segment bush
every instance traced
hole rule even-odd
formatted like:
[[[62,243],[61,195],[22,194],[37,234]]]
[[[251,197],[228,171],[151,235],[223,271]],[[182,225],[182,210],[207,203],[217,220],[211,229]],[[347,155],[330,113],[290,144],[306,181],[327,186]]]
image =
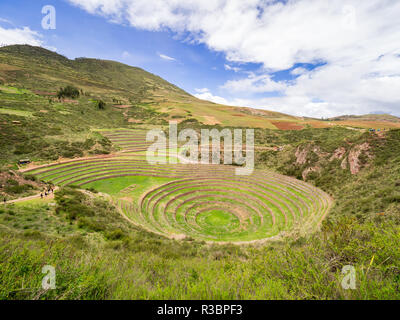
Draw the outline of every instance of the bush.
[[[80,95],[80,91],[76,87],[70,86],[68,86],[64,88],[60,88],[60,89],[57,94],[57,96],[59,99],[67,97],[73,98],[74,99],[79,97]]]
[[[25,177],[24,178],[27,180],[33,181],[36,182],[38,180],[36,176],[32,174],[27,174],[23,176]]]
[[[66,188],[56,193],[55,198],[57,205],[56,211],[59,215],[59,213],[66,213],[67,217],[71,220],[75,220],[80,217],[91,216],[95,215],[94,211],[88,206],[85,203],[86,197],[82,193],[71,188]]]
[[[12,185],[6,186],[5,191],[10,194],[20,194],[28,191],[29,190],[33,189],[33,186],[32,186],[28,184],[23,184],[25,185]]]
[[[106,103],[104,101],[100,100],[96,102],[96,105],[97,109],[102,110],[104,110],[106,106]]]
[[[119,240],[123,238],[124,236],[124,232],[120,229],[116,229],[114,230],[106,233],[106,238],[109,240]]]

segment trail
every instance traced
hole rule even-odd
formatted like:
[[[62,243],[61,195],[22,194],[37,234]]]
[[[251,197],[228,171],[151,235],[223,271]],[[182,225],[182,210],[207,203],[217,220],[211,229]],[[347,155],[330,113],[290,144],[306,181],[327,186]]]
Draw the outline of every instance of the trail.
[[[43,199],[54,199],[54,192],[58,190],[60,188],[56,186],[54,190],[50,195],[46,196],[42,193],[44,192],[39,193],[39,194],[26,197],[16,199],[7,201],[4,203],[4,201],[1,202],[1,204],[10,204],[15,203],[27,201],[36,199],[41,197],[41,194],[43,194]]]

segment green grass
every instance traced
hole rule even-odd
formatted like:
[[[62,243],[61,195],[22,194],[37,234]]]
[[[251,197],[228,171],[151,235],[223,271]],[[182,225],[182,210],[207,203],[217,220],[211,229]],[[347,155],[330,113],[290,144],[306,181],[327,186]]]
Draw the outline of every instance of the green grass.
[[[33,116],[32,112],[27,111],[19,110],[8,109],[0,107],[0,114],[4,114],[13,115],[24,117],[31,117]]]
[[[133,185],[136,186],[128,193],[122,193],[122,196],[127,196],[131,197],[135,199],[139,197],[143,193],[149,189],[155,186],[170,182],[173,179],[152,177],[136,176],[126,177],[112,178],[105,180],[98,181],[89,183],[84,185],[85,188],[92,188],[97,190],[97,191],[106,193],[112,195],[121,195],[121,191]]]
[[[225,211],[219,210],[209,210],[211,211],[201,213],[197,216],[196,221],[199,225],[203,229],[205,234],[222,234],[231,233],[237,229],[240,225],[240,221],[239,221],[238,217],[231,213]]]
[[[15,87],[9,86],[4,86],[0,85],[0,91],[7,93],[16,94],[29,94],[32,93],[28,90]]]

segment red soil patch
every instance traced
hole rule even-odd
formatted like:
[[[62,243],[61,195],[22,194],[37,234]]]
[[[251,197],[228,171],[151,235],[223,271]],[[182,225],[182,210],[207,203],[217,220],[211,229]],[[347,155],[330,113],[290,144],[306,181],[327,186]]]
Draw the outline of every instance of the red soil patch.
[[[304,127],[298,124],[291,122],[287,122],[281,121],[283,122],[272,122],[272,124],[278,128],[280,130],[302,130]]]
[[[34,92],[36,95],[47,96],[55,96],[58,94],[53,92],[38,91],[34,91]]]

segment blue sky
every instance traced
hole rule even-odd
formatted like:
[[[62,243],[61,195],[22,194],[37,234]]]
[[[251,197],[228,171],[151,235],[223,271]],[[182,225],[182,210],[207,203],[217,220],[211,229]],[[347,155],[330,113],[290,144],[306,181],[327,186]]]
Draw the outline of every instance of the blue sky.
[[[9,21],[15,26],[21,27],[26,26],[33,30],[38,30],[43,36],[43,44],[50,48],[55,48],[57,52],[71,59],[79,57],[87,57],[113,60],[139,67],[158,75],[190,93],[196,94],[196,89],[208,88],[217,94],[220,90],[219,86],[229,80],[238,78],[234,70],[226,70],[225,66],[230,64],[223,53],[210,50],[203,44],[192,44],[175,38],[174,32],[168,31],[151,31],[141,30],[124,25],[111,23],[102,17],[92,15],[64,1],[37,0],[33,1],[21,0],[3,0],[0,4],[0,17]],[[44,16],[41,12],[42,7],[51,3],[56,9],[56,30],[42,30],[41,21]],[[259,69],[261,64],[239,64],[243,70],[252,71]],[[10,28],[11,24],[3,21],[0,26]],[[176,59],[170,60],[161,58],[160,55]],[[276,77],[283,78],[278,73]]]
[[[345,114],[360,114],[378,111],[399,114],[400,96],[400,76],[399,47],[393,43],[394,36],[400,35],[398,20],[400,6],[394,1],[382,6],[378,0],[337,1],[327,9],[326,1],[310,0],[271,1],[251,0],[245,2],[237,0],[192,0],[181,3],[171,0],[1,0],[0,5],[0,44],[23,43],[37,44],[53,49],[69,58],[88,57],[114,60],[142,68],[158,75],[200,98],[227,104],[268,109],[299,115],[323,117]],[[42,7],[50,4],[56,8],[56,30],[46,30],[42,28]]]
[[[208,51],[203,45],[191,45],[173,39],[171,32],[156,32],[140,30],[108,22],[104,18],[91,15],[63,1],[52,1],[2,0],[0,4],[0,17],[8,20],[16,26],[28,26],[33,30],[38,30],[44,37],[45,46],[56,48],[58,53],[62,54],[72,59],[78,57],[93,57],[97,58],[115,60],[131,65],[140,67],[158,75],[190,92],[195,92],[195,88],[203,88],[205,84],[212,87],[216,87],[231,77],[224,69],[225,60],[223,54]],[[56,8],[56,30],[43,30],[41,26],[42,15],[41,13],[42,7],[50,3]],[[172,57],[177,61],[161,59],[160,54]],[[9,28],[10,24],[2,22],[2,26]]]

